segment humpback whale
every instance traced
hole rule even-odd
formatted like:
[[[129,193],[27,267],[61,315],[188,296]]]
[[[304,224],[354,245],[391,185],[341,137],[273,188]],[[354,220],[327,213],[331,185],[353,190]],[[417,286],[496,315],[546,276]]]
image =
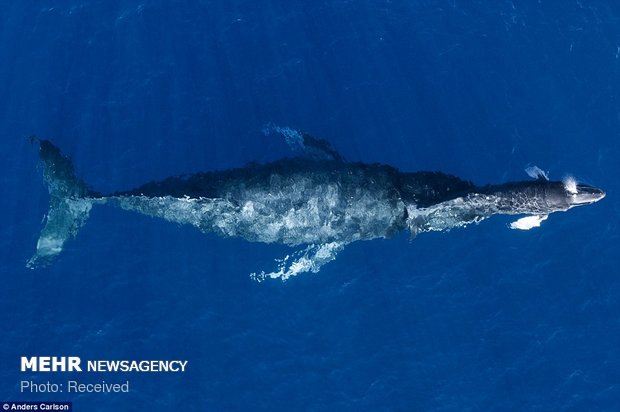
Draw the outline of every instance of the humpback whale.
[[[533,180],[481,186],[442,172],[404,172],[388,165],[347,161],[325,141],[306,134],[288,130],[287,140],[303,150],[303,155],[264,164],[254,164],[241,168],[185,175],[148,183],[134,189],[105,194],[94,191],[76,175],[70,158],[66,156],[50,141],[32,137],[32,141],[38,144],[40,161],[50,197],[49,209],[34,254],[26,265],[32,269],[50,264],[59,254],[67,241],[75,237],[86,222],[92,207],[105,204],[174,222],[194,226],[203,232],[215,233],[224,237],[237,237],[254,242],[277,243],[300,248],[279,261],[276,271],[251,274],[259,281],[268,277],[286,279],[301,272],[316,272],[348,244],[356,241],[390,237],[407,230],[412,236],[431,231],[442,231],[479,222],[497,214],[523,216],[509,227],[516,229],[528,229],[538,226],[549,214],[597,202],[605,196],[603,190],[571,180],[551,181],[537,168]]]

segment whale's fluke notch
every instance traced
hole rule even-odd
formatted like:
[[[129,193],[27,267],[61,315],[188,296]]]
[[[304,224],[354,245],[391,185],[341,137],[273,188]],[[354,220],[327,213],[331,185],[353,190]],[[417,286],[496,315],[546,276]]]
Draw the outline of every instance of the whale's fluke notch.
[[[69,239],[74,237],[87,220],[92,206],[92,201],[89,197],[96,194],[89,190],[86,184],[76,177],[71,159],[63,155],[57,147],[47,140],[42,140],[34,136],[30,137],[31,142],[39,145],[39,155],[43,168],[44,181],[47,185],[50,196],[49,209],[45,217],[45,224],[38,239],[36,252],[27,263],[27,267],[32,268],[45,266],[62,251],[64,243]]]

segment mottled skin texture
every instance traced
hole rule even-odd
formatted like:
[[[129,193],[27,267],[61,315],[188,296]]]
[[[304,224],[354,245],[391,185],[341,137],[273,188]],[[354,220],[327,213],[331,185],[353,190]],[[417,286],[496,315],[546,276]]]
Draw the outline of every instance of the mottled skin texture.
[[[282,160],[263,165],[254,165],[244,168],[169,178],[159,182],[152,182],[132,190],[116,193],[111,196],[119,198],[138,196],[146,203],[149,198],[168,197],[199,199],[222,199],[228,201],[231,209],[238,208],[238,215],[229,223],[237,228],[228,232],[252,241],[277,242],[291,245],[340,241],[348,242],[356,240],[389,237],[407,228],[408,206],[415,205],[421,207],[433,205],[459,196],[474,188],[473,184],[443,173],[431,172],[403,173],[387,165],[301,158]],[[265,233],[264,227],[271,225],[277,233]],[[201,225],[203,230],[208,231],[207,225]]]

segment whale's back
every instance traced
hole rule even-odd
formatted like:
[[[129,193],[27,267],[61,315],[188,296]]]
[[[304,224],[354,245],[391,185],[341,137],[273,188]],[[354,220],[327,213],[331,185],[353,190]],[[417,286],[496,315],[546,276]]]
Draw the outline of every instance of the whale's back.
[[[398,190],[398,171],[388,166],[305,159],[290,159],[263,165],[253,165],[243,168],[170,178],[160,182],[152,182],[130,191],[116,193],[111,197],[122,207],[180,223],[192,224],[204,231],[213,231],[226,236],[237,236],[252,241],[285,243],[291,245],[332,242],[346,242],[390,236],[406,227],[406,209]]]

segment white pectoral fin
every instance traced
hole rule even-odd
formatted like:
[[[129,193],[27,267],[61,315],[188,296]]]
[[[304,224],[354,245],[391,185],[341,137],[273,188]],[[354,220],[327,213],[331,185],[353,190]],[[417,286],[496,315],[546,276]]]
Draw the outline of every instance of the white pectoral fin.
[[[527,216],[517,220],[517,221],[511,223],[509,226],[512,229],[527,230],[540,226],[542,221],[546,220],[548,217],[548,215],[534,215],[532,216]]]
[[[538,166],[533,165],[532,166],[528,166],[525,170],[527,174],[531,177],[535,179],[542,179],[548,181],[549,181],[548,172],[546,172],[539,168]]]
[[[323,265],[335,259],[338,252],[342,250],[346,243],[342,242],[332,242],[324,244],[310,245],[302,250],[296,252],[292,255],[288,255],[282,259],[275,259],[278,263],[278,270],[273,272],[252,273],[251,277],[259,282],[268,278],[286,280],[291,277],[306,272],[310,272],[317,273]]]

